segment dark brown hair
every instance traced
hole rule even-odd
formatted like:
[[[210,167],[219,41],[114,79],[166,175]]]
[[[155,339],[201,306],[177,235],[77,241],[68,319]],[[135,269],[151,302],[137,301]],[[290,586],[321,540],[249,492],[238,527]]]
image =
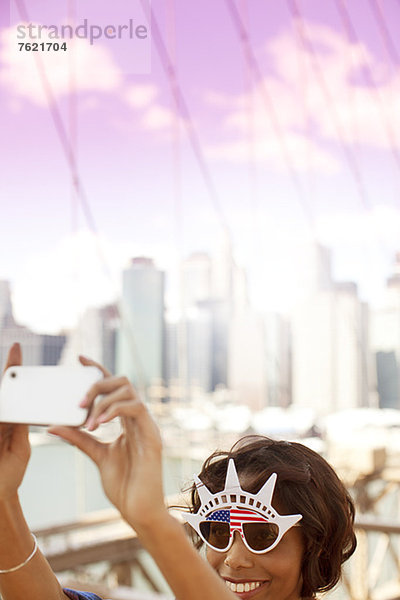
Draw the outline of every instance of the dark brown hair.
[[[301,594],[303,598],[313,597],[316,593],[331,590],[340,579],[342,563],[350,557],[356,548],[356,540],[353,527],[355,510],[350,496],[333,469],[319,454],[299,443],[273,440],[263,436],[246,436],[240,440],[227,452],[217,451],[206,460],[199,475],[204,484],[214,493],[224,488],[228,459],[234,459],[239,478],[241,473],[246,475],[245,491],[256,494],[270,475],[276,472],[278,476],[273,501],[279,504],[279,509],[282,514],[302,513],[303,517],[301,523],[304,541],[304,553],[302,567],[303,585]],[[192,511],[196,513],[200,506],[200,501],[194,484],[191,490]]]

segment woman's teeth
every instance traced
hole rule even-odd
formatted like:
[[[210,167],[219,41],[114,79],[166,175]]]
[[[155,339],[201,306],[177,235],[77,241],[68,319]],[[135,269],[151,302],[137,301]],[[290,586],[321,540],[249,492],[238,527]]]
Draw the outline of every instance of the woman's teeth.
[[[225,580],[225,582],[227,586],[232,592],[239,593],[248,592],[256,589],[261,586],[261,582],[256,582],[236,583]]]

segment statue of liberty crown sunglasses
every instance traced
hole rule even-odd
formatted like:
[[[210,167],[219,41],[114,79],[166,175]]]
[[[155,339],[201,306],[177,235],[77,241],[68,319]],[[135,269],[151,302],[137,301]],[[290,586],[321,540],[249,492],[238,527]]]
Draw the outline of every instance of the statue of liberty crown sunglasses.
[[[224,489],[213,495],[197,475],[194,478],[201,505],[197,513],[184,515],[186,520],[209,547],[219,552],[226,552],[232,546],[235,530],[239,533],[246,547],[253,553],[260,554],[273,550],[279,543],[285,533],[293,526],[299,526],[299,522],[302,518],[302,514],[286,515],[280,515],[271,504],[277,478],[276,472],[272,474],[256,495],[242,490],[238,477],[234,460],[229,459]]]

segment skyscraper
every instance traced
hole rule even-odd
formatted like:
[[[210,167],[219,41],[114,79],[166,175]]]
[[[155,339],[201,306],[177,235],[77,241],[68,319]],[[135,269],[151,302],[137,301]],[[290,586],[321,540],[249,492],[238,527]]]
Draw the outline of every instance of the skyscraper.
[[[186,310],[197,305],[198,302],[208,300],[212,297],[212,261],[208,254],[200,252],[196,252],[183,261],[182,267],[183,309]]]
[[[292,314],[292,383],[293,405],[312,408],[320,414],[327,414],[340,410],[369,406],[371,401],[368,385],[368,370],[369,362],[367,326],[368,316],[367,306],[360,301],[355,283],[333,284],[331,289],[318,291],[308,298],[306,302],[297,305]]]
[[[123,287],[120,308],[120,330],[118,335],[117,354],[117,372],[126,374],[140,389],[147,388],[151,385],[161,383],[164,378],[164,295],[165,281],[164,272],[157,269],[151,258],[140,257],[132,259],[130,266],[123,273]]]
[[[4,326],[6,320],[12,320],[12,311],[11,296],[10,285],[8,281],[4,280],[0,280],[0,327]]]
[[[391,276],[387,280],[386,291],[383,301],[383,305],[373,310],[371,317],[371,347],[376,366],[377,388],[379,399],[379,407],[400,409],[400,253],[397,253]]]
[[[114,304],[101,307],[94,307],[87,309],[72,332],[69,334],[67,342],[63,350],[61,361],[62,364],[75,364],[79,354],[83,354],[99,362],[107,368],[110,372],[115,372],[115,359],[116,333],[119,322],[118,307]]]

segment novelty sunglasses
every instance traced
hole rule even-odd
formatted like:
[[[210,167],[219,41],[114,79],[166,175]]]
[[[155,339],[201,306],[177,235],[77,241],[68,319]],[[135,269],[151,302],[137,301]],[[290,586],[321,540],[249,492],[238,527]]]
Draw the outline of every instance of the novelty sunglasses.
[[[257,494],[253,495],[241,489],[233,459],[229,459],[228,467],[224,490],[213,495],[197,476],[195,479],[196,486],[201,501],[201,505],[197,513],[185,515],[186,520],[195,530],[203,541],[214,550],[221,552],[226,552],[232,544],[234,539],[234,532],[238,531],[246,547],[253,553],[260,554],[270,551],[276,547],[286,532],[293,526],[298,526],[298,521],[302,518],[302,514],[288,515],[281,515],[271,506],[271,502],[277,478],[276,473],[272,474]]]

